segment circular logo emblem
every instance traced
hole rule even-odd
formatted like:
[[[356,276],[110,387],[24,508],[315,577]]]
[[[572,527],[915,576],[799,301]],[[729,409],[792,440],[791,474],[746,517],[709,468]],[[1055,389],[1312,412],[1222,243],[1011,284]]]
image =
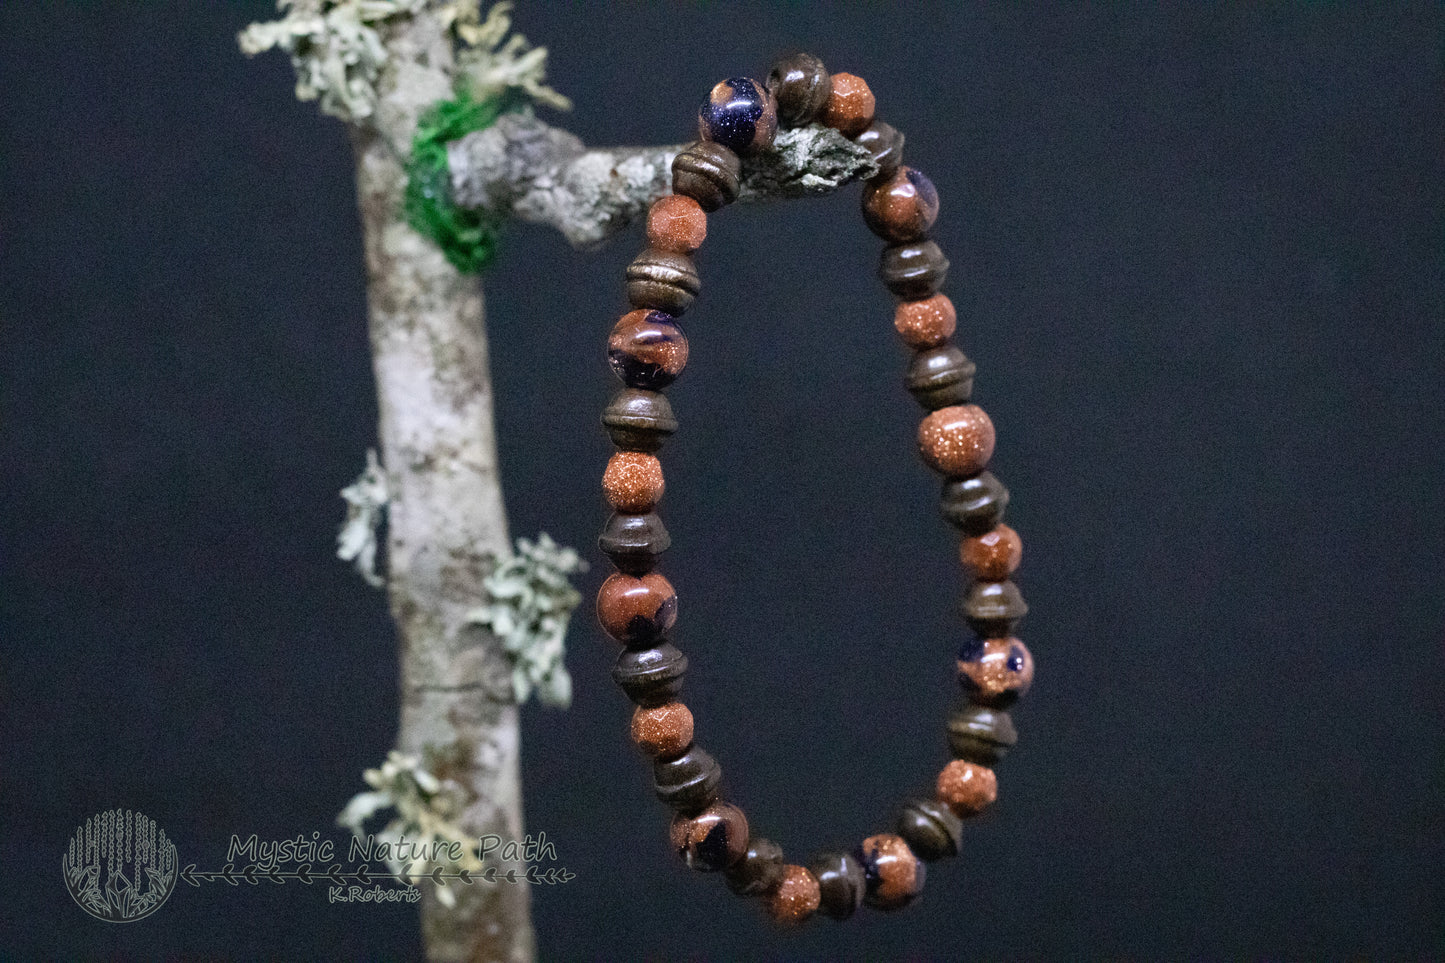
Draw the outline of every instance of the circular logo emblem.
[[[152,820],[142,814],[119,808],[92,816],[73,836],[62,864],[66,887],[77,904],[93,917],[112,922],[128,922],[148,916],[164,904],[176,884],[178,863],[176,847]]]

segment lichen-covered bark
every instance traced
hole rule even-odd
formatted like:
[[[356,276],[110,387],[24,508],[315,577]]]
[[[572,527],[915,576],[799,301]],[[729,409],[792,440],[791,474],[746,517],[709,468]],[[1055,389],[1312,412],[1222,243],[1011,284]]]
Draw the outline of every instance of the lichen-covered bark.
[[[448,149],[453,199],[459,206],[503,212],[524,221],[556,227],[575,247],[594,248],[641,216],[655,199],[671,192],[671,162],[684,145],[587,149],[575,135],[549,126],[528,113],[504,115],[493,126],[453,142]],[[830,129],[816,126],[779,132],[772,149],[745,159],[740,202],[827,194],[848,183],[873,176],[878,170],[868,151]]]
[[[477,279],[459,274],[435,247],[403,220],[402,201],[406,180],[398,150],[410,144],[418,119],[429,106],[451,95],[452,42],[432,11],[387,22],[384,37],[389,59],[379,83],[377,111],[369,124],[352,128],[368,279],[368,310],[380,415],[380,438],[389,486],[388,590],[400,641],[401,716],[397,748],[430,759],[437,775],[455,779],[469,794],[458,824],[473,838],[492,832],[511,839],[522,836],[518,719],[505,652],[484,628],[467,622],[466,613],[484,600],[489,553],[507,553],[509,544],[498,469],[482,295]],[[455,887],[457,907],[442,906],[431,886],[424,887],[423,934],[429,960],[530,962],[534,957],[528,886],[502,883]]]

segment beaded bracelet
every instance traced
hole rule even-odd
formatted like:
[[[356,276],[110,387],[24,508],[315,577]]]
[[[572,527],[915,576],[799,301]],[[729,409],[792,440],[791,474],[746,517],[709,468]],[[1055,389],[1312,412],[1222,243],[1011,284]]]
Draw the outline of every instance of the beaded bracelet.
[[[1028,689],[1034,672],[1032,657],[1013,632],[1028,608],[1010,577],[1020,562],[1021,542],[1001,520],[1009,492],[985,468],[995,445],[994,425],[982,409],[969,403],[975,367],[951,341],[957,320],[951,300],[938,292],[949,264],[927,233],[938,213],[938,196],[928,177],[901,164],[903,136],[874,117],[875,99],[864,80],[846,73],[830,75],[817,58],[801,53],[776,63],[765,86],[743,77],[715,85],[699,112],[699,140],[680,153],[672,164],[674,193],[653,203],[645,224],[648,246],[626,270],[626,292],[633,309],[616,323],[608,342],[609,363],[624,385],[601,417],[617,449],[602,477],[605,496],[613,511],[598,541],[618,570],[601,585],[596,608],[602,628],[624,647],[611,674],[635,705],[630,735],[654,762],[655,794],[675,811],[670,832],[672,846],[690,868],[723,872],[735,893],[765,897],[769,913],[781,922],[798,922],[818,911],[843,920],[864,903],[886,911],[904,907],[922,890],[926,863],[959,853],[962,821],[996,800],[994,768],[1018,738],[1006,708]],[[678,698],[689,660],[667,640],[677,617],[677,593],[654,566],[671,541],[655,509],[665,487],[657,453],[678,425],[662,390],[679,376],[688,359],[688,343],[677,322],[699,293],[700,281],[690,256],[707,236],[707,216],[738,197],[742,155],[769,149],[777,128],[805,125],[816,119],[868,148],[880,170],[863,191],[862,208],[867,227],[887,241],[878,273],[898,300],[894,327],[913,353],[904,384],[926,411],[917,434],[923,460],[944,477],[941,512],[962,534],[960,557],[973,582],[961,607],[977,638],[961,647],[956,667],[965,696],[948,720],[947,734],[954,758],[937,775],[934,797],[907,800],[897,817],[896,832],[869,836],[854,853],[822,852],[805,866],[786,863],[777,843],[751,835],[743,811],[719,798],[720,765],[694,741],[693,716]]]

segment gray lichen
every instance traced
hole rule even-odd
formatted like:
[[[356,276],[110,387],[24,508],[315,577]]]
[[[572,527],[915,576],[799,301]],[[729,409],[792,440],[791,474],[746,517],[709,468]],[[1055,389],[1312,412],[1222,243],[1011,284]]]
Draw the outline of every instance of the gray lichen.
[[[347,503],[347,517],[338,534],[337,556],[344,561],[351,561],[361,576],[373,587],[383,587],[384,580],[376,568],[378,546],[377,531],[389,496],[386,478],[374,449],[368,449],[366,467],[356,481],[341,490],[340,495]]]

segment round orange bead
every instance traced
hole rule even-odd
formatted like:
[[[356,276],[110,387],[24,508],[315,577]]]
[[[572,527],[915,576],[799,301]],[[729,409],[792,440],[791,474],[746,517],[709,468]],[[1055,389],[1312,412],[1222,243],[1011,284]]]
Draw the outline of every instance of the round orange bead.
[[[688,196],[675,194],[660,198],[652,204],[646,219],[646,236],[650,246],[673,253],[690,254],[701,246],[707,234],[707,216],[696,200]]]
[[[817,878],[805,867],[794,865],[785,865],[780,883],[767,898],[767,908],[771,917],[778,922],[791,924],[800,923],[817,911],[821,901],[821,891]]]
[[[821,118],[823,125],[836,129],[846,137],[855,137],[866,129],[872,121],[876,107],[875,98],[867,84],[862,78],[846,73],[832,74],[830,95]]]
[[[677,615],[677,597],[674,589],[663,576],[655,572],[636,577],[617,572],[608,577],[600,587],[597,599],[597,615],[602,627],[613,639],[626,644],[651,642],[661,637],[675,624]]]
[[[986,412],[976,405],[969,404],[946,407],[933,412],[921,421],[918,433],[918,444],[923,458],[930,467],[949,477],[970,477],[982,471],[992,456],[995,443],[995,430]]]
[[[894,834],[880,834],[865,838],[860,849],[867,887],[865,898],[870,905],[883,910],[891,910],[903,907],[919,894],[923,886],[926,868],[910,848],[902,837]]]
[[[720,801],[714,803],[695,816],[675,815],[669,833],[672,847],[689,868],[705,871],[718,871],[738,862],[747,854],[749,843],[749,828],[744,812],[734,805]]]
[[[1003,581],[1019,568],[1021,560],[1021,540],[1015,531],[1008,526],[1000,523],[991,530],[979,536],[963,539],[960,545],[960,558],[964,567],[973,578],[982,581]]]
[[[603,490],[608,503],[619,512],[638,514],[651,511],[663,494],[665,487],[660,461],[653,455],[634,451],[622,451],[614,454],[609,461],[603,476]]]
[[[646,755],[662,760],[670,759],[682,754],[692,742],[694,733],[694,721],[690,710],[681,702],[670,702],[663,705],[650,708],[638,707],[633,714],[630,727],[632,740]]]
[[[941,293],[926,299],[901,302],[896,308],[894,321],[895,327],[904,342],[911,347],[919,350],[943,346],[956,330],[956,311],[950,299]]]
[[[944,767],[938,777],[936,787],[937,798],[948,806],[958,817],[974,816],[997,799],[997,781],[995,773],[989,768],[963,760],[954,760]]]

